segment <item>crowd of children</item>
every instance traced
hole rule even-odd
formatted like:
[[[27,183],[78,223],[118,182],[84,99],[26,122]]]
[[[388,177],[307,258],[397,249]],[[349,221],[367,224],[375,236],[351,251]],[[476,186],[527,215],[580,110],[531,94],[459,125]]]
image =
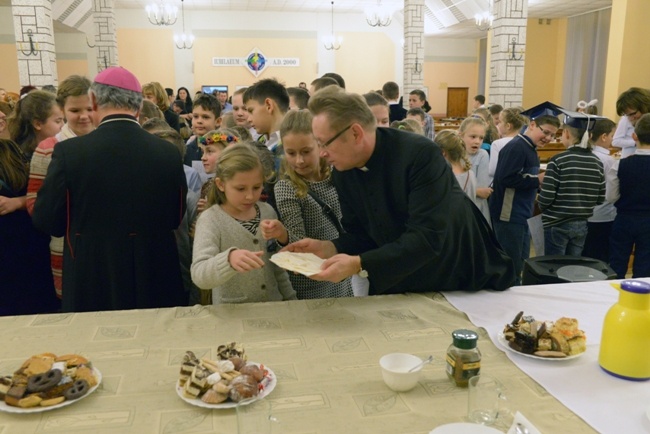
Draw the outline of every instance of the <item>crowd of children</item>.
[[[185,216],[175,233],[188,303],[232,303],[353,296],[353,286],[350,278],[337,283],[314,280],[282,270],[268,259],[285,245],[306,238],[333,240],[343,233],[338,195],[331,179],[331,171],[312,133],[312,116],[306,108],[310,93],[329,86],[345,87],[341,77],[334,74],[313,80],[309,93],[303,86],[288,89],[276,79],[264,79],[234,92],[229,103],[202,92],[192,99],[187,88],[181,87],[171,102],[160,83],[154,82],[141,86],[145,101],[139,117],[144,129],[174,144],[178,148],[188,184]],[[408,96],[409,111],[400,105],[398,84],[388,81],[380,91],[363,94],[378,127],[391,127],[425,136],[437,143],[463,191],[479,209],[506,253],[513,259],[519,284],[523,263],[531,251],[528,223],[538,204],[543,224],[545,255],[589,256],[609,263],[620,278],[625,276],[630,255],[634,252],[633,277],[650,277],[650,196],[641,188],[644,172],[650,171],[650,91],[634,88],[622,95],[616,108],[634,129],[635,154],[619,161],[609,155],[617,124],[594,114],[578,115],[547,103],[527,111],[495,105],[486,108],[484,96],[476,96],[474,112],[455,130],[436,131],[425,93],[414,89]],[[11,307],[1,307],[0,315],[58,311],[65,292],[62,284],[64,239],[45,236],[31,226],[30,217],[57,143],[92,132],[96,123],[89,94],[90,80],[73,75],[62,81],[56,95],[38,89],[25,94],[8,116],[8,139],[0,140],[0,233],[4,242],[0,258],[0,277]],[[566,151],[554,156],[542,172],[536,149],[554,140],[559,127]],[[192,130],[190,137],[182,137],[178,132],[184,125]],[[558,120],[558,114],[565,114],[563,126]]]

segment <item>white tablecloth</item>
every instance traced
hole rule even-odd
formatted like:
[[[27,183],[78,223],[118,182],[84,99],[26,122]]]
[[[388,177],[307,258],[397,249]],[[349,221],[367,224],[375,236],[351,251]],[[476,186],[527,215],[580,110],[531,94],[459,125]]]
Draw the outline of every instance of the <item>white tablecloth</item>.
[[[556,398],[598,431],[607,434],[650,434],[650,421],[646,415],[650,402],[650,382],[636,382],[619,379],[605,373],[598,365],[599,346],[604,318],[608,310],[618,299],[618,292],[606,281],[594,282],[514,287],[504,292],[482,291],[477,293],[459,292],[448,292],[443,294],[453,306],[466,313],[473,324],[486,329],[496,346],[503,349],[496,337],[520,310],[540,320],[554,320],[563,316],[578,318],[581,329],[587,334],[587,352],[580,358],[556,362],[536,360],[504,350],[512,361]]]

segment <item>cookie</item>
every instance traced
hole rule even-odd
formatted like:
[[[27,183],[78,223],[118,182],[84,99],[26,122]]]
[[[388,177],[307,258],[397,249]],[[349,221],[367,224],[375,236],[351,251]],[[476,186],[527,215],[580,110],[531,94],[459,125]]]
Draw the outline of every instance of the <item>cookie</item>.
[[[47,399],[43,399],[40,403],[40,406],[45,407],[57,405],[65,401],[65,396],[61,396],[59,397]]]
[[[26,396],[28,397],[23,398],[18,401],[17,406],[23,408],[29,408],[38,406],[41,403],[42,399],[38,395],[34,394],[30,395]]]
[[[98,384],[96,379],[91,369],[85,366],[82,366],[76,369],[76,380],[86,380],[91,388]]]
[[[62,377],[62,372],[58,370],[52,369],[44,373],[35,375],[28,378],[27,387],[27,392],[31,393],[35,392],[39,392],[47,390],[57,385],[60,381]]]
[[[88,392],[90,388],[86,380],[76,380],[71,387],[67,389],[64,393],[64,397],[68,400],[74,400],[79,398],[83,396]]]

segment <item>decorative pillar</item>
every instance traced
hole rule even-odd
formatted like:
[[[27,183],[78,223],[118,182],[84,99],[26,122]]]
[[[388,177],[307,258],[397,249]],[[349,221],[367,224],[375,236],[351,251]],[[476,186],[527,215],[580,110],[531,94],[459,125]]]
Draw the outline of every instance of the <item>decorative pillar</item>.
[[[91,46],[96,50],[98,72],[100,72],[108,67],[118,65],[118,57],[114,5],[114,0],[93,0],[93,17],[95,37],[95,45]]]
[[[46,85],[58,85],[51,5],[51,0],[11,0],[18,64],[20,86],[32,85],[40,87]]]
[[[521,106],[523,94],[524,67],[525,63],[524,55],[525,49],[528,6],[528,0],[494,0],[494,8],[496,17],[493,23],[490,56],[490,79],[489,100],[490,104],[499,104],[505,107]]]
[[[424,85],[423,76],[424,52],[424,22],[425,0],[404,0],[404,57],[403,68],[404,66],[403,101],[404,107],[408,109],[408,96],[411,91],[417,89],[422,89]]]

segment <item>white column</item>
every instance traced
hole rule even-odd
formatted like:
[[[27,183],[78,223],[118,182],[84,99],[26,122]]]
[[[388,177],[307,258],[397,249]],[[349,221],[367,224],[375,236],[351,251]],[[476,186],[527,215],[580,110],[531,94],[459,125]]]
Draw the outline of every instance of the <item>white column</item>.
[[[491,41],[489,101],[493,104],[499,104],[505,107],[521,106],[523,93],[524,66],[525,62],[524,55],[526,40],[526,31],[528,7],[528,0],[494,0],[494,8],[496,17],[493,24]],[[513,41],[515,45],[513,53]]]
[[[54,37],[51,6],[51,0],[11,0],[18,64],[20,86],[33,85],[31,86],[58,85]]]
[[[403,65],[404,71],[403,96],[404,107],[408,107],[408,96],[410,91],[424,88],[423,74],[424,56],[424,12],[425,0],[404,0],[404,60]]]
[[[93,17],[95,37],[95,43],[94,47],[97,55],[97,67],[99,72],[109,67],[118,65],[118,57],[114,5],[114,0],[93,0]]]

